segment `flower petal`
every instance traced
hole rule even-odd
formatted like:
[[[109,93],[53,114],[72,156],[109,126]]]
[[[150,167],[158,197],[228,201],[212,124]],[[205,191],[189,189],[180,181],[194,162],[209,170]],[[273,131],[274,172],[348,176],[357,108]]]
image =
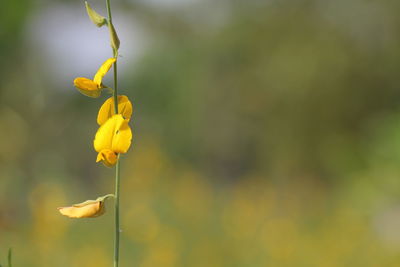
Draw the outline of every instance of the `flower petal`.
[[[114,107],[114,101],[113,97],[110,97],[104,102],[99,111],[97,119],[97,123],[100,125],[104,124],[107,120],[115,114]],[[118,98],[118,111],[125,119],[129,121],[132,115],[133,110],[132,105],[127,96],[123,95],[119,95]]]
[[[74,86],[83,94],[90,97],[96,98],[100,96],[102,88],[101,88],[93,81],[87,78],[81,77],[79,77],[74,80]]]
[[[106,60],[98,70],[93,79],[94,83],[95,83],[99,86],[97,87],[101,87],[102,80],[105,75],[109,70],[116,60],[116,58],[110,58]]]
[[[97,118],[97,123],[100,125],[104,124],[106,121],[114,115],[114,108],[113,97],[110,97],[103,103],[99,110]]]
[[[118,130],[114,135],[112,143],[112,148],[110,149],[117,153],[126,153],[128,150],[131,144],[132,134],[131,128],[129,127],[128,122],[129,121],[126,120],[122,121],[118,128]]]
[[[98,130],[95,136],[94,143],[94,147],[97,152],[101,152],[102,150],[107,149],[111,150],[116,153],[126,153],[130,146],[132,137],[132,132],[128,124],[128,121],[125,120],[121,114],[117,114],[108,119]]]
[[[104,202],[102,201],[87,201],[85,202],[68,207],[64,207],[58,208],[61,214],[71,218],[92,218],[97,217],[105,213]]]
[[[114,166],[118,160],[118,157],[116,153],[109,149],[103,149],[103,150],[99,152],[97,157],[96,162],[97,162],[101,161],[105,166],[110,167]]]
[[[112,145],[112,141],[115,130],[116,122],[114,118],[119,115],[113,115],[115,116],[109,119],[102,125],[101,126],[96,133],[94,141],[94,147],[97,152],[100,152],[105,149],[111,149]]]

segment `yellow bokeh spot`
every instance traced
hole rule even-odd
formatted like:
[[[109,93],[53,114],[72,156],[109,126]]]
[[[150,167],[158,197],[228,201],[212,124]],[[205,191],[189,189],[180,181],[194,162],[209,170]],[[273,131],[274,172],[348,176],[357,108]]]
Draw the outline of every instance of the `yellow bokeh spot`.
[[[111,266],[110,257],[107,250],[103,248],[103,246],[99,244],[94,245],[86,245],[82,247],[77,247],[75,252],[71,258],[71,262],[69,266],[74,267],[106,267]]]
[[[131,207],[127,207],[126,212],[124,213],[122,218],[126,225],[130,225],[126,229],[126,235],[136,242],[143,243],[149,243],[155,240],[155,239],[159,234],[161,226],[157,214],[151,208],[147,203],[142,203],[138,205],[136,204]]]
[[[60,240],[65,239],[68,226],[65,220],[54,211],[54,203],[61,203],[65,201],[65,196],[59,184],[53,183],[43,182],[41,183],[37,183],[29,194],[28,198],[30,210],[32,217],[32,221],[30,221],[30,235],[26,235],[21,239],[25,242],[30,242],[34,245],[35,256],[39,267],[40,266],[45,266],[42,261],[48,260],[48,255],[50,255],[57,252],[60,245]]]
[[[261,228],[259,233],[262,240],[264,244],[264,247],[272,259],[277,260],[281,262],[285,262],[293,259],[295,255],[296,249],[300,240],[299,234],[298,227],[294,221],[290,218],[284,217],[275,217],[267,220]]]
[[[140,265],[142,267],[151,267],[155,266],[170,267],[178,266],[178,261],[181,250],[181,238],[180,233],[177,229],[164,225],[160,230],[160,234],[149,244],[147,249],[144,255],[143,260]]]
[[[182,173],[179,178],[174,181],[174,185],[172,189],[173,194],[171,196],[175,208],[175,212],[179,218],[182,218],[188,221],[192,224],[199,225],[203,224],[209,217],[211,213],[213,202],[212,190],[206,179],[189,170]]]

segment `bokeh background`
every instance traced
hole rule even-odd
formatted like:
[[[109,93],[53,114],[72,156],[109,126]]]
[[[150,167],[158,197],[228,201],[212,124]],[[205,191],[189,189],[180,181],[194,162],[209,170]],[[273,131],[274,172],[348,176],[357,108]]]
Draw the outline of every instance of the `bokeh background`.
[[[134,143],[122,162],[122,231],[121,266],[161,267],[324,266],[400,266],[400,28],[400,1],[333,0],[112,0],[114,23],[121,41],[119,65],[120,90],[133,100],[135,112],[133,117]],[[8,248],[13,247],[14,266],[43,267],[104,267],[112,265],[113,241],[113,210],[111,202],[107,204],[108,213],[96,219],[72,220],[58,214],[56,208],[114,192],[113,171],[95,163],[96,154],[92,147],[98,109],[107,96],[96,99],[86,98],[73,88],[72,81],[77,76],[91,77],[103,61],[111,56],[107,29],[97,29],[87,18],[82,0],[6,0],[1,2],[0,17],[0,263],[5,263]],[[105,15],[105,1],[91,0],[91,6]],[[104,82],[110,84],[112,75],[108,75]]]

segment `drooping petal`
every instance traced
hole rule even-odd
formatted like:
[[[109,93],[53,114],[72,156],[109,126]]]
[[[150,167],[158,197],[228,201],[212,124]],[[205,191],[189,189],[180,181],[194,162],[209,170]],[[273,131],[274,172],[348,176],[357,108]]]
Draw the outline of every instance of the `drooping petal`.
[[[101,87],[102,80],[105,75],[109,70],[113,64],[116,60],[116,58],[110,58],[106,60],[98,70],[93,79],[94,83],[95,83],[99,86],[97,87]]]
[[[101,152],[102,150],[107,149],[111,150],[116,153],[126,153],[130,146],[132,137],[132,132],[128,124],[128,121],[125,120],[121,114],[117,114],[108,119],[104,124],[100,126],[95,136],[94,143],[94,147],[97,152]]]
[[[107,120],[115,114],[114,105],[114,101],[113,97],[110,97],[104,102],[99,111],[97,119],[97,123],[100,125],[104,124]],[[129,121],[132,115],[133,110],[132,105],[127,96],[123,95],[119,95],[118,98],[118,111],[125,119]]]
[[[87,96],[94,98],[96,98],[100,96],[102,88],[101,88],[93,81],[87,78],[81,77],[79,77],[74,80],[74,85],[78,90],[81,93]]]
[[[103,150],[99,152],[97,157],[96,162],[97,162],[101,161],[105,166],[110,167],[114,166],[117,163],[118,157],[116,153],[109,149],[103,149]]]
[[[97,217],[105,213],[104,202],[102,201],[87,201],[85,202],[68,207],[64,207],[58,208],[61,214],[71,218],[92,218]]]

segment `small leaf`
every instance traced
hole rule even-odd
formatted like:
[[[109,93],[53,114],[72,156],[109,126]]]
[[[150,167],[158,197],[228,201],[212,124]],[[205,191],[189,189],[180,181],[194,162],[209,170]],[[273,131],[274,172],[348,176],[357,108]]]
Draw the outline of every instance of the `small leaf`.
[[[90,7],[90,5],[85,0],[85,4],[87,12],[87,13],[91,21],[98,27],[100,27],[106,24],[107,23],[107,19],[104,17],[100,15]]]

